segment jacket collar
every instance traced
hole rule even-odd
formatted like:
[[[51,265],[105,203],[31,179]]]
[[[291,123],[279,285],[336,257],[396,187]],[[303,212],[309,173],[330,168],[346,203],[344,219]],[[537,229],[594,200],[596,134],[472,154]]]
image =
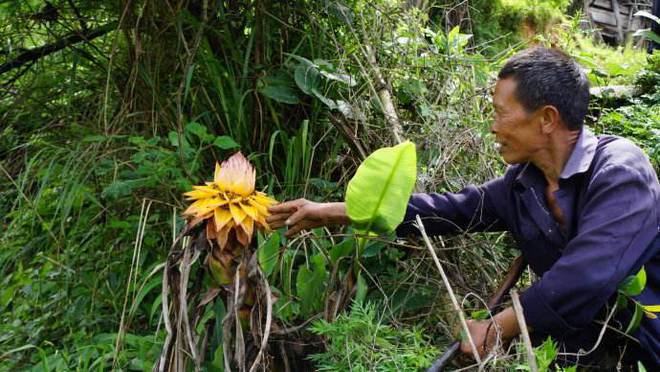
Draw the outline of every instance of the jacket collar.
[[[577,140],[574,148],[560,175],[560,179],[567,179],[577,174],[586,172],[589,168],[594,158],[598,140],[594,134],[585,127],[584,126]]]
[[[598,140],[596,136],[584,126],[579,135],[571,154],[562,171],[559,178],[564,180],[578,174],[587,172],[594,158]],[[534,184],[544,177],[537,168],[528,162],[524,164],[518,165],[521,169],[515,180],[527,188]]]

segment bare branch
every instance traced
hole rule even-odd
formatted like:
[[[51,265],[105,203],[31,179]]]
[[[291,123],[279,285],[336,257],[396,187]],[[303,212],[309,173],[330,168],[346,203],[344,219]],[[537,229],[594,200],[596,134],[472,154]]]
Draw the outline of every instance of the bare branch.
[[[96,38],[104,35],[116,28],[116,23],[111,23],[100,27],[82,32],[78,32],[72,33],[53,43],[25,51],[12,60],[0,65],[0,74],[22,66],[27,63],[32,62],[80,42],[86,41],[88,42]]]

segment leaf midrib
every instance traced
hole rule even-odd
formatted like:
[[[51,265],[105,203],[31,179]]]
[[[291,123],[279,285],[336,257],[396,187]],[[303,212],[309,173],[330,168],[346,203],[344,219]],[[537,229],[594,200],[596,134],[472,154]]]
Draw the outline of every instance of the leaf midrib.
[[[375,206],[371,214],[367,227],[366,231],[371,233],[371,228],[373,224],[376,213],[379,208],[382,201],[391,182],[393,176],[397,169],[404,152],[405,152],[405,148],[399,152],[394,165],[389,173],[385,184],[383,188],[383,192],[381,192],[378,201]]]

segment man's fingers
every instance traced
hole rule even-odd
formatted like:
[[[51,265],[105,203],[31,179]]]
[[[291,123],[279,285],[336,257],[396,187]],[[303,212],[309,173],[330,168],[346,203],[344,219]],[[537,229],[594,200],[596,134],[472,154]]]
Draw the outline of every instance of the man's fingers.
[[[275,230],[285,226],[284,221],[284,219],[275,221],[268,222],[267,220],[268,226],[271,228],[269,229]]]
[[[278,204],[268,207],[268,211],[273,214],[280,213],[290,213],[296,210],[297,208],[296,206],[289,204],[292,202],[287,202],[279,204]]]
[[[488,329],[483,325],[487,322],[472,320],[471,319],[466,322],[469,331],[472,337],[476,350],[480,357],[484,357],[487,353],[486,348],[485,350],[486,341],[485,337],[483,333]],[[472,356],[474,356],[469,339],[466,334],[462,334],[460,349],[462,353]]]
[[[285,224],[289,226],[293,226],[306,217],[307,213],[307,209],[303,208],[301,208],[292,214],[286,219]]]
[[[272,214],[266,217],[265,221],[269,224],[274,223],[282,221],[282,223],[292,214],[288,213],[279,213],[277,214]]]
[[[306,222],[303,222],[293,225],[285,232],[285,237],[290,238],[301,231],[308,228],[312,226],[311,223]]]
[[[304,199],[296,199],[298,200],[289,201],[278,204],[268,207],[269,212],[274,214],[281,213],[291,213],[296,211],[300,206]]]

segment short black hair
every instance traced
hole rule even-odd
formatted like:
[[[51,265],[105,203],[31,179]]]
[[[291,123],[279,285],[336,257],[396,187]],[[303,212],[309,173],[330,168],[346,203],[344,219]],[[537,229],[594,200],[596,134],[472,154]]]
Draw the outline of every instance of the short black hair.
[[[578,130],[582,128],[589,104],[589,82],[583,70],[577,62],[560,50],[540,47],[534,47],[518,53],[508,60],[498,74],[498,79],[512,78],[517,82],[516,91],[516,98],[529,113],[545,105],[552,105],[557,109],[563,122],[571,130]]]

